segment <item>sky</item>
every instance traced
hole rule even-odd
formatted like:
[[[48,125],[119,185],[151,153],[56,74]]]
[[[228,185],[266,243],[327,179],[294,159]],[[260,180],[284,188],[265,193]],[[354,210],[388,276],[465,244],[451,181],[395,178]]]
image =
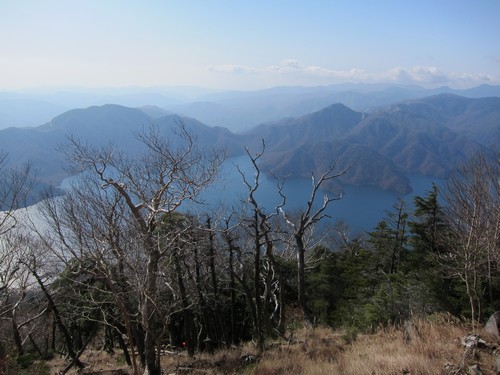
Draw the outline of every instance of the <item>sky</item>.
[[[242,0],[135,0],[0,0],[0,91],[34,88],[67,87],[101,88],[118,87],[191,86],[219,89],[253,90],[277,86],[313,86],[346,83],[380,83],[416,84],[426,87],[449,86],[455,88],[465,88],[485,84],[500,84],[500,0]]]

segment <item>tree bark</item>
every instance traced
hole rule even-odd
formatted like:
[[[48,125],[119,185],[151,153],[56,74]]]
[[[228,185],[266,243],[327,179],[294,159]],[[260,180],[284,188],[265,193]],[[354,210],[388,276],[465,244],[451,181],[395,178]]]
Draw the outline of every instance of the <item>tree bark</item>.
[[[304,320],[309,324],[309,316],[306,303],[305,288],[305,247],[303,241],[303,234],[299,233],[295,235],[295,239],[297,248],[297,267],[298,272],[297,277],[297,283],[298,303],[303,315]]]
[[[156,350],[155,330],[156,322],[156,308],[154,303],[157,290],[157,282],[158,264],[160,257],[160,252],[151,247],[149,250],[149,254],[147,266],[146,283],[146,289],[143,297],[144,301],[143,312],[142,316],[145,333],[144,344],[145,366],[144,375],[161,375],[161,370],[159,362],[157,361]]]
[[[31,272],[35,278],[41,289],[47,299],[49,308],[53,312],[55,321],[62,335],[68,351],[69,356],[72,358],[72,363],[80,368],[84,367],[83,363],[79,360],[73,348],[73,345],[70,333],[69,332],[64,324],[54,301],[51,295],[42,280],[34,268],[30,268]]]

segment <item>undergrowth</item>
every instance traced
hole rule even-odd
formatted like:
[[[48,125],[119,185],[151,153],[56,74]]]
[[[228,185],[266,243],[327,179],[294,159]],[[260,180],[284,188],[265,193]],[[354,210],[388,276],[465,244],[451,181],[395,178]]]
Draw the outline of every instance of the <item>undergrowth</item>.
[[[213,354],[200,353],[191,358],[184,352],[170,353],[162,357],[162,371],[167,374],[208,374],[289,375],[299,374],[306,375],[336,374],[347,375],[365,375],[419,374],[458,375],[471,373],[471,366],[478,366],[484,375],[495,374],[493,369],[495,358],[499,353],[499,343],[486,336],[489,346],[472,350],[464,349],[460,339],[471,332],[469,326],[447,315],[437,315],[424,319],[415,319],[403,327],[390,326],[378,328],[373,334],[345,331],[335,331],[325,327],[297,328],[288,339],[281,338],[268,343],[265,351],[260,354],[252,343],[218,351]],[[89,363],[91,358],[98,358],[89,356],[84,359]],[[101,363],[106,363],[106,359],[100,358]]]

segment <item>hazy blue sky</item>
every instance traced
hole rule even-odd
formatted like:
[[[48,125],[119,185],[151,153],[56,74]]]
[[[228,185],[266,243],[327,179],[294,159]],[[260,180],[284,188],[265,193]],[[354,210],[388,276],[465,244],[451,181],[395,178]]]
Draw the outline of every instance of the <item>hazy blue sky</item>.
[[[500,0],[368,0],[362,1],[308,0],[225,0],[132,1],[122,0],[0,0],[0,91],[45,86],[119,87],[130,86],[191,85],[213,88],[252,89],[283,85],[324,85],[346,82],[380,82],[413,83],[430,86],[468,87],[483,83],[500,84]]]

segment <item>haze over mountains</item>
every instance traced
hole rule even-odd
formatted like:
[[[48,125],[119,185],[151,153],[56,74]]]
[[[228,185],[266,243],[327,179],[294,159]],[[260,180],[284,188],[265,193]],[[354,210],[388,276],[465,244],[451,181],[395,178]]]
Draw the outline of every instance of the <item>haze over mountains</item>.
[[[255,151],[260,150],[262,139],[267,143],[263,160],[263,170],[291,178],[309,177],[311,173],[320,174],[338,159],[338,170],[351,166],[348,173],[338,182],[361,186],[374,186],[404,194],[411,191],[408,174],[420,174],[444,179],[457,164],[463,162],[478,150],[491,148],[497,145],[500,138],[500,97],[470,98],[447,93],[402,101],[370,111],[358,111],[336,101],[331,92],[319,100],[318,89],[298,88],[276,88],[261,96],[254,93],[229,95],[233,103],[243,103],[245,99],[263,104],[267,96],[270,108],[285,108],[285,102],[291,108],[294,103],[303,106],[297,112],[304,111],[307,106],[316,109],[306,114],[287,117],[258,124],[246,131],[237,133],[224,127],[207,125],[198,119],[173,113],[165,109],[150,105],[134,108],[113,104],[70,110],[37,127],[25,128],[9,128],[0,130],[0,150],[8,151],[11,164],[32,161],[42,181],[57,185],[67,174],[64,169],[64,156],[57,149],[70,134],[93,145],[105,145],[111,142],[120,150],[139,150],[134,134],[154,124],[162,134],[167,135],[181,122],[189,128],[201,147],[225,148],[230,156],[242,155],[246,146]],[[386,101],[396,91],[409,93],[407,87],[380,91],[353,93],[351,97],[364,98],[365,104]],[[478,96],[482,92],[500,92],[498,87],[481,87],[467,92]],[[254,118],[269,116],[270,111],[266,115],[256,111]],[[287,101],[293,95],[301,99]],[[325,105],[327,97],[334,100]],[[282,107],[276,104],[282,100]]]
[[[0,92],[0,128],[35,126],[48,122],[61,113],[76,108],[85,108],[96,105],[115,104],[131,107],[156,106],[177,114],[194,118],[210,126],[222,126],[234,131],[247,130],[263,122],[276,121],[286,117],[296,117],[320,110],[334,103],[341,103],[357,111],[370,112],[384,106],[407,100],[445,93],[449,93],[471,98],[490,97],[500,97],[500,86],[485,85],[463,90],[456,90],[446,87],[434,89],[425,89],[419,86],[378,84],[343,84],[327,86],[307,87],[279,87],[255,91],[220,91],[191,87],[161,87],[88,90],[76,89],[67,89],[60,91],[50,91]]]

